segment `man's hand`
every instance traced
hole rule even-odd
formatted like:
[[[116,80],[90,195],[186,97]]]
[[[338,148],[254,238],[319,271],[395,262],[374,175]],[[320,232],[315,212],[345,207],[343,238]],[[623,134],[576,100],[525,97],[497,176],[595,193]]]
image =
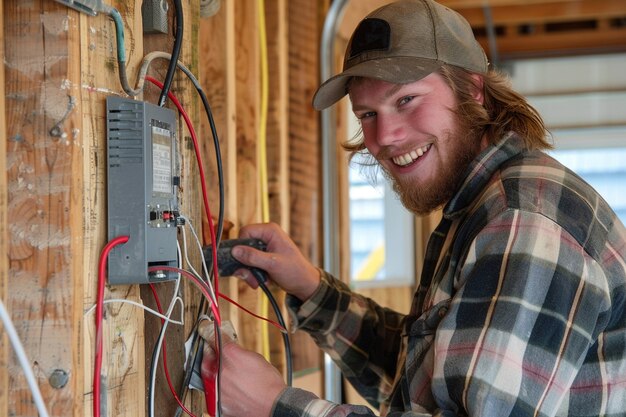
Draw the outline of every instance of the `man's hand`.
[[[225,417],[245,417],[250,416],[269,417],[275,400],[286,387],[281,374],[259,354],[240,347],[225,330],[222,334],[222,341],[220,387],[221,415]],[[217,369],[217,360],[214,329],[214,324],[206,319],[199,325],[199,334],[205,339],[201,371],[203,379],[210,379],[215,378]]]
[[[240,238],[255,238],[264,241],[268,247],[265,252],[246,246],[237,246],[232,249],[232,256],[243,264],[259,268],[267,272],[271,280],[288,293],[293,295],[303,301],[309,298],[319,286],[320,280],[320,271],[306,259],[295,244],[279,226],[273,223],[246,225],[240,229]],[[253,288],[257,288],[257,281],[247,269],[240,269],[234,273],[248,282]]]

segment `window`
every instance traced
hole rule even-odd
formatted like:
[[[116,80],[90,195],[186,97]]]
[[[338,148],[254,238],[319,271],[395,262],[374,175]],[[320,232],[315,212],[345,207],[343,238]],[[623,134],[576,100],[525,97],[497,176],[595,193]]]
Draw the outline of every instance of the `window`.
[[[626,68],[626,54],[601,55],[516,61],[511,67],[513,87],[528,98],[542,116],[554,139],[555,150],[550,152],[555,158],[574,171],[594,187],[617,213],[622,222],[626,222],[626,142]]]
[[[374,179],[367,177],[372,174],[362,172],[362,167],[356,162],[349,164],[349,200],[350,242],[350,283],[354,287],[403,286],[414,284],[415,278],[414,215],[404,208],[389,184],[380,173]],[[358,121],[352,112],[348,112],[349,137],[354,137],[360,128]]]
[[[622,223],[626,224],[626,143],[624,147],[610,148],[586,148],[556,150],[551,153],[555,158],[578,174],[596,189],[616,212]]]
[[[414,280],[414,240],[413,215],[403,207],[386,180],[379,175],[373,185],[360,173],[358,167],[351,166],[349,170],[349,201],[351,264],[351,283],[357,287],[387,285],[410,285]]]

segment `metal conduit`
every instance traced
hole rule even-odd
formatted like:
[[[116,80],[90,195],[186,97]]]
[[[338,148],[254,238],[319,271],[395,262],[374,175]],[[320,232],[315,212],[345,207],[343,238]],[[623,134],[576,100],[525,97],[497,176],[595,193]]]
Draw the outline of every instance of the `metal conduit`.
[[[499,67],[499,57],[497,45],[496,35],[494,22],[492,14],[491,6],[486,2],[483,6],[483,13],[485,18],[486,24],[486,28],[488,39],[489,50],[491,57],[491,63],[495,68]]]
[[[338,217],[339,219],[337,180],[336,124],[334,106],[321,111],[322,188],[323,220],[323,236],[324,240],[323,255],[323,268],[335,276],[339,276],[339,232]],[[320,48],[320,78],[324,81],[333,76],[334,66],[334,47],[338,24],[341,19],[348,0],[333,0],[325,19]],[[332,361],[328,354],[324,354],[324,395],[326,400],[338,403],[342,402],[341,374],[338,368]]]

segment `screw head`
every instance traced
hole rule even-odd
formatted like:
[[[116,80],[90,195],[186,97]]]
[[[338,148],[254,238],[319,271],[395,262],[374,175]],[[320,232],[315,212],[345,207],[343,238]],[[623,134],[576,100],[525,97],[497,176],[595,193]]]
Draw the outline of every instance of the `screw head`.
[[[61,389],[66,385],[69,380],[69,375],[66,371],[59,369],[55,369],[52,373],[49,378],[49,382],[52,387],[57,389]]]

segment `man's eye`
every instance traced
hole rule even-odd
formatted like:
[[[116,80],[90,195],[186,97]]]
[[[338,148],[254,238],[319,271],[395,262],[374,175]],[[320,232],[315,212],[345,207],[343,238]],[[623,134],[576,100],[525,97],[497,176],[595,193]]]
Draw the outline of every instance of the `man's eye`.
[[[361,120],[373,117],[377,114],[374,112],[366,112],[358,115],[357,114],[357,119]]]
[[[399,105],[401,105],[405,104],[411,101],[416,97],[414,96],[406,96],[402,98],[398,101]]]

